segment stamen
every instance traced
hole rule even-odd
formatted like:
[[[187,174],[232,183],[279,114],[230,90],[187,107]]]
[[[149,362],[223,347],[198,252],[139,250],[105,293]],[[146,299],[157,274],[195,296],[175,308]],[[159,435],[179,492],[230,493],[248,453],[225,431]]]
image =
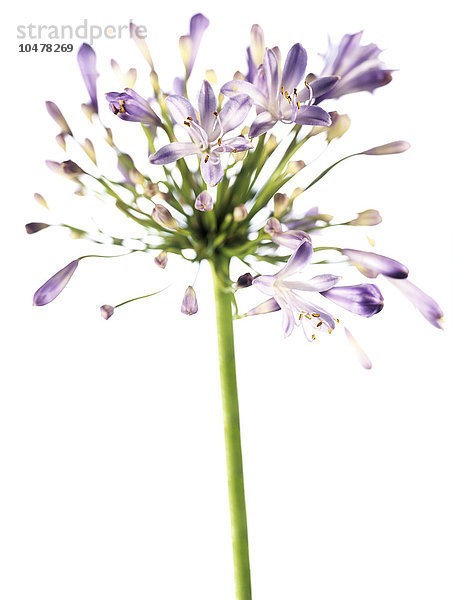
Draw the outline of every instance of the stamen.
[[[218,138],[218,145],[221,146],[222,142],[222,138]]]
[[[123,100],[119,100],[119,106],[120,104],[119,112],[124,113],[126,112],[126,110],[124,106],[125,105],[125,101]]]
[[[182,122],[188,127],[191,127],[191,123],[190,123],[187,121]]]
[[[323,323],[323,321],[319,321],[316,326],[317,328],[321,326]]]
[[[120,112],[114,104],[110,104],[110,107],[113,113],[116,115]]]
[[[193,118],[189,116],[188,115],[187,120],[192,122],[193,120]]]
[[[281,95],[284,95],[285,91],[284,85],[283,87],[282,85],[281,91]]]
[[[314,334],[313,333],[311,337],[313,341],[314,340],[316,339],[316,335]]]
[[[297,108],[300,109],[301,107],[300,101],[298,100],[296,104],[297,104]]]
[[[335,322],[338,323],[340,323],[340,320],[337,318],[335,318]]]
[[[318,313],[312,313],[312,317],[320,317],[320,314]]]
[[[294,88],[293,93],[293,95],[297,96],[297,88]]]
[[[209,155],[207,154],[204,160],[205,163],[207,163],[209,159]]]
[[[218,117],[218,112],[216,111],[214,111],[213,114],[215,117]]]

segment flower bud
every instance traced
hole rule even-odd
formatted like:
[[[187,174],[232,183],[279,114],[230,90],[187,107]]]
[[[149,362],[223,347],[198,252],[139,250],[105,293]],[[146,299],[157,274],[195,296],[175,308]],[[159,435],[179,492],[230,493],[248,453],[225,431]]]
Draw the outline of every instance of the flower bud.
[[[38,222],[32,222],[25,225],[26,232],[29,234],[33,234],[38,232],[44,229],[49,227],[49,224]]]
[[[304,161],[300,160],[296,161],[293,161],[289,162],[287,166],[286,171],[288,174],[294,175],[296,174],[306,166]]]
[[[144,189],[144,195],[148,197],[148,198],[152,198],[154,196],[158,194],[159,188],[158,184],[150,181],[146,181],[143,185]]]
[[[65,153],[66,150],[66,141],[65,136],[63,133],[59,133],[56,137],[56,142],[59,146]]]
[[[247,217],[248,213],[246,206],[242,204],[243,205],[236,206],[233,211],[233,217],[235,222],[240,222],[244,220]]]
[[[144,176],[135,168],[129,170],[129,177],[132,183],[136,185],[143,185],[144,183]]]
[[[268,220],[264,229],[267,234],[272,235],[276,233],[281,233],[282,231],[282,227],[280,222],[277,218],[273,217],[269,219]]]
[[[58,107],[55,103],[51,101],[46,101],[46,108],[49,114],[61,129],[61,133],[65,135],[72,135],[72,133],[69,126]]]
[[[245,273],[239,277],[236,283],[236,289],[246,288],[251,286],[254,278],[253,277],[250,273]]]
[[[74,161],[69,160],[59,163],[55,161],[51,161],[47,160],[46,165],[54,172],[70,179],[77,179],[81,175],[85,173]]]
[[[348,130],[350,126],[351,122],[350,117],[346,114],[342,115],[335,111],[329,113],[331,117],[331,125],[327,129],[327,140],[329,144],[333,139],[341,138]]]
[[[216,72],[212,69],[208,70],[206,70],[205,75],[205,79],[212,85],[216,85],[217,83],[217,77]]]
[[[289,204],[289,200],[286,194],[282,193],[276,193],[274,197],[274,217],[281,217],[285,213],[287,209]]]
[[[395,260],[385,256],[370,252],[355,250],[354,249],[342,248],[341,253],[346,256],[361,273],[367,277],[371,278],[375,278],[380,274],[397,279],[403,279],[407,278],[409,272],[407,267]]]
[[[102,305],[100,308],[100,312],[103,319],[107,320],[113,315],[114,311],[114,307],[110,305]]]
[[[163,227],[174,230],[176,230],[179,228],[177,222],[172,216],[169,210],[164,206],[160,204],[156,204],[152,212],[152,217],[154,221]]]
[[[373,209],[369,209],[359,213],[358,212],[358,217],[349,222],[348,225],[359,226],[374,226],[382,222],[382,218],[380,214],[377,210]]]
[[[195,206],[196,210],[202,211],[204,212],[213,210],[213,199],[211,195],[208,191],[202,191],[197,197],[195,202]]]
[[[406,151],[410,148],[410,144],[405,141],[397,141],[389,143],[383,145],[372,148],[363,152],[362,154],[369,155],[381,155],[394,154],[401,153]]]
[[[92,141],[88,138],[86,138],[82,145],[83,150],[84,150],[87,155],[92,161],[92,162],[96,164],[96,159],[95,150]]]
[[[34,199],[42,206],[47,209],[49,208],[45,199],[41,194],[37,193],[34,194]]]
[[[185,292],[182,303],[181,307],[181,311],[183,314],[192,315],[198,312],[198,306],[197,299],[195,291],[192,286],[188,286]]]
[[[33,302],[34,306],[42,306],[47,304],[54,300],[62,291],[66,286],[76,269],[79,263],[79,259],[77,259],[68,264],[54,275],[37,290],[34,295]]]
[[[168,257],[167,252],[163,249],[154,259],[154,261],[157,266],[163,269],[165,269],[166,266],[168,261]]]

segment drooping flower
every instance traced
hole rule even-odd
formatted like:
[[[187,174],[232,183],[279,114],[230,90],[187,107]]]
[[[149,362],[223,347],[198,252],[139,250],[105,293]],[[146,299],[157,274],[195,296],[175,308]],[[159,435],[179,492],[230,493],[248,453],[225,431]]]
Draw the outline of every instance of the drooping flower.
[[[392,79],[391,70],[385,69],[383,64],[379,57],[381,50],[376,44],[361,45],[362,32],[344,35],[338,44],[330,45],[325,56],[325,65],[319,77],[339,76],[339,79],[335,85],[327,90],[315,94],[315,102],[319,103],[328,98],[338,98],[344,95],[361,91],[372,91],[389,83]]]
[[[150,157],[150,162],[155,165],[163,165],[177,160],[186,156],[195,155],[200,156],[200,168],[203,179],[209,185],[214,186],[220,182],[224,174],[223,166],[221,162],[221,154],[229,152],[240,152],[253,148],[252,144],[242,136],[224,139],[225,134],[239,126],[248,114],[252,103],[250,97],[243,95],[227,100],[219,114],[217,110],[217,101],[212,88],[208,82],[204,81],[198,98],[199,117],[189,101],[184,96],[172,95],[167,97],[166,102],[172,116],[177,123],[187,130],[193,142],[173,142],[163,147]]]
[[[178,225],[176,221],[167,208],[161,204],[157,203],[154,207],[152,213],[152,219],[160,225],[168,229],[176,230],[178,229]]]
[[[83,43],[78,52],[77,58],[81,73],[88,92],[90,97],[90,107],[94,113],[98,113],[97,89],[96,82],[99,75],[96,68],[96,54],[92,47],[86,43]]]
[[[61,133],[65,135],[72,135],[71,130],[67,122],[62,113],[58,107],[54,102],[50,101],[46,101],[45,105],[47,110],[49,114],[61,129]]]
[[[388,277],[389,281],[399,289],[431,324],[438,329],[443,329],[443,318],[444,314],[440,306],[436,301],[407,279],[400,280]]]
[[[198,312],[198,308],[197,297],[194,288],[189,285],[185,292],[182,303],[181,308],[181,313],[188,315],[192,315]]]
[[[33,222],[26,224],[25,228],[27,233],[29,234],[33,234],[38,232],[46,228],[50,227],[50,225],[45,223],[39,222]]]
[[[386,155],[393,154],[402,153],[406,151],[410,148],[410,144],[406,141],[401,140],[392,142],[372,148],[363,152],[363,154],[368,155]]]
[[[208,191],[203,191],[196,197],[195,206],[196,210],[200,211],[205,212],[213,210],[213,199],[211,195]]]
[[[335,85],[337,78],[333,77],[322,79],[317,79],[311,86],[307,83],[303,89],[298,92],[297,88],[304,76],[307,63],[307,53],[301,44],[295,44],[289,51],[282,73],[276,53],[270,49],[265,52],[262,66],[258,70],[253,82],[238,80],[233,80],[222,86],[221,92],[230,98],[234,98],[239,94],[246,94],[252,99],[258,110],[258,115],[250,127],[249,137],[257,137],[270,129],[279,121],[286,123],[295,123],[303,125],[324,126],[330,125],[331,121],[329,114],[321,108],[312,104],[315,95]]]
[[[403,279],[407,278],[409,272],[407,267],[401,263],[388,257],[371,252],[357,250],[345,248],[340,250],[358,269],[361,273],[370,278],[375,278],[380,274],[396,279]]]
[[[360,212],[356,218],[348,222],[348,225],[357,226],[374,226],[379,224],[382,222],[382,218],[380,214],[377,210],[373,209],[367,209],[367,210]]]
[[[66,286],[74,273],[79,263],[79,259],[75,259],[55,274],[36,291],[33,298],[33,304],[36,306],[42,306],[47,304],[54,300],[62,291]]]
[[[359,284],[350,286],[335,286],[328,290],[321,292],[323,296],[349,311],[364,317],[370,317],[381,311],[383,307],[383,297],[378,287],[373,284]]]
[[[131,88],[125,88],[124,92],[119,93],[115,92],[110,92],[105,95],[106,99],[109,103],[111,111],[121,119],[126,121],[137,122],[158,127],[162,125],[161,120],[147,101]]]
[[[108,320],[114,313],[114,307],[110,305],[102,305],[100,308],[101,315],[103,319]]]
[[[193,16],[190,21],[190,34],[180,37],[179,42],[179,46],[186,72],[186,77],[189,77],[192,71],[198,51],[202,37],[209,24],[209,21],[203,14],[199,13]]]

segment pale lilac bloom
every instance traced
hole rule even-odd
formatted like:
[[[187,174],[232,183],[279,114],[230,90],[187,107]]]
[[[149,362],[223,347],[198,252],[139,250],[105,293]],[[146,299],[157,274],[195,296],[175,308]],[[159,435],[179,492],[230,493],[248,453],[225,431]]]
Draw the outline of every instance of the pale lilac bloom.
[[[150,157],[150,163],[157,165],[163,165],[177,160],[186,156],[197,155],[200,159],[200,166],[202,177],[207,184],[213,186],[220,182],[224,174],[224,170],[221,161],[221,154],[231,152],[240,152],[253,148],[252,144],[242,136],[224,139],[225,134],[233,130],[241,124],[249,112],[252,102],[248,96],[240,95],[227,101],[219,113],[217,111],[217,100],[212,88],[208,81],[204,81],[198,99],[199,116],[190,102],[184,96],[171,95],[166,98],[167,106],[175,121],[189,133],[193,142],[173,142],[163,147]]]
[[[100,308],[101,315],[103,319],[108,320],[114,313],[114,307],[110,305],[102,305]]]
[[[109,103],[111,111],[121,119],[126,121],[137,122],[158,127],[162,124],[160,119],[147,101],[131,88],[125,88],[124,92],[119,93],[115,92],[110,92],[105,95],[106,99]]]
[[[66,286],[74,273],[79,263],[79,259],[76,259],[55,274],[36,291],[33,298],[33,304],[37,306],[42,306],[47,304],[54,300],[62,291]]]
[[[211,195],[208,191],[203,191],[196,197],[195,206],[197,210],[205,212],[213,210],[213,199]]]
[[[375,44],[361,45],[363,31],[353,34],[345,34],[337,46],[330,44],[327,52],[324,56],[325,60],[325,65],[319,77],[339,76],[339,80],[332,88],[315,94],[316,104],[328,98],[338,98],[344,95],[361,91],[372,91],[387,84],[392,80],[391,71],[384,68],[384,64],[379,59],[381,49]]]
[[[91,107],[94,112],[98,112],[97,90],[96,83],[99,74],[96,68],[96,54],[92,47],[86,43],[83,43],[78,52],[77,58],[83,79],[89,94],[91,102]]]
[[[203,14],[199,13],[190,18],[190,34],[180,37],[179,44],[186,71],[186,77],[188,78],[192,71],[203,34],[209,25],[209,21]]]
[[[198,306],[196,294],[194,288],[189,285],[185,292],[182,303],[181,308],[181,313],[188,315],[192,315],[198,312]]]
[[[313,254],[313,246],[308,240],[304,240],[291,256],[287,263],[277,274],[259,276],[253,280],[253,285],[261,292],[271,297],[269,301],[263,303],[250,311],[247,315],[261,314],[281,309],[283,313],[283,326],[285,337],[291,334],[295,326],[302,320],[315,330],[319,330],[321,326],[328,331],[332,331],[335,326],[335,319],[326,311],[312,301],[303,299],[297,292],[299,291],[312,293],[323,292],[335,286],[341,277],[329,274],[318,275],[307,281],[291,281],[290,277],[303,270],[310,261]],[[314,333],[310,339],[314,339]]]
[[[410,301],[431,324],[437,328],[443,329],[443,318],[444,314],[441,308],[436,301],[407,279],[403,279],[403,280],[388,278],[390,282],[394,284]]]
[[[304,88],[298,92],[297,88],[304,76],[307,63],[307,53],[301,44],[295,44],[288,53],[282,73],[277,56],[278,52],[269,49],[265,51],[262,67],[258,68],[253,83],[235,79],[225,84],[221,89],[222,93],[231,98],[235,97],[239,94],[245,94],[251,97],[257,108],[258,115],[252,124],[249,133],[249,137],[257,137],[270,129],[279,121],[286,123],[295,123],[303,125],[326,126],[331,125],[331,119],[328,113],[321,108],[312,104],[314,97],[336,84],[337,78],[333,77],[322,79],[317,79],[312,85],[306,84]]]
[[[388,257],[371,252],[357,250],[345,248],[340,250],[358,269],[361,273],[370,278],[375,278],[380,274],[396,279],[403,279],[407,278],[409,272],[407,267],[401,263]]]

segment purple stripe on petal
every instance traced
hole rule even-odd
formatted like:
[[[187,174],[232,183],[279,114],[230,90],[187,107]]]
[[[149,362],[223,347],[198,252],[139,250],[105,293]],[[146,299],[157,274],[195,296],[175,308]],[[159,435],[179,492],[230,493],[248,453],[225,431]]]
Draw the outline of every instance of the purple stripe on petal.
[[[378,287],[373,284],[360,284],[352,286],[342,286],[334,287],[326,291],[320,292],[323,296],[349,311],[364,317],[370,317],[376,314],[382,310],[384,303],[383,297]]]
[[[182,303],[181,307],[181,311],[183,314],[190,315],[196,314],[198,311],[198,304],[196,294],[194,288],[189,285],[185,292]]]
[[[247,312],[245,316],[251,316],[273,312],[280,310],[280,306],[279,305],[274,298],[270,298]]]
[[[199,152],[195,144],[191,142],[173,142],[161,148],[153,155],[149,157],[150,164],[159,165],[168,164],[186,156],[195,154]]]
[[[250,138],[257,137],[268,131],[276,124],[277,120],[272,118],[272,116],[269,112],[265,111],[260,113],[252,123],[248,134]]]
[[[320,126],[329,126],[331,123],[331,117],[325,110],[317,106],[312,105],[308,106],[303,106],[298,110],[294,119],[297,124],[305,125]]]
[[[230,98],[243,94],[248,95],[256,105],[263,107],[267,110],[268,102],[266,97],[258,88],[258,87],[247,81],[236,80],[232,80],[223,85],[221,89],[222,94]]]
[[[79,263],[79,258],[70,263],[54,275],[34,293],[33,304],[36,306],[42,306],[47,304],[54,300],[62,291],[66,286],[76,269]]]
[[[240,125],[248,114],[252,105],[252,99],[248,96],[242,94],[227,100],[219,114],[219,121],[224,133],[231,131]]]
[[[91,100],[91,104],[94,111],[98,113],[98,105],[97,96],[96,81],[99,75],[96,68],[96,56],[95,52],[91,46],[85,43],[83,43],[78,52],[77,58],[83,79],[89,94]]]
[[[214,153],[210,155],[202,156],[200,163],[200,167],[202,176],[206,184],[211,186],[215,186],[220,182],[224,175],[224,170],[219,157]]]
[[[374,276],[381,274],[398,279],[405,279],[408,275],[409,272],[406,266],[395,260],[385,256],[370,252],[356,250],[345,248],[340,251],[346,256],[347,256],[354,265],[368,270]]]
[[[285,278],[302,270],[310,261],[313,254],[313,248],[311,243],[306,239],[294,252],[286,264],[276,275],[277,278]]]
[[[215,118],[214,114],[217,109],[217,103],[215,95],[210,83],[206,80],[204,80],[199,94],[198,103],[198,109],[199,109],[201,125],[209,137],[211,133],[215,122]]]
[[[169,95],[165,101],[173,119],[179,124],[181,124],[190,117],[197,123],[199,123],[197,116],[193,107],[191,103],[185,98],[181,96],[175,95]]]
[[[307,52],[301,44],[297,43],[289,50],[284,66],[282,78],[282,86],[291,94],[298,85],[304,76],[307,64]]]

